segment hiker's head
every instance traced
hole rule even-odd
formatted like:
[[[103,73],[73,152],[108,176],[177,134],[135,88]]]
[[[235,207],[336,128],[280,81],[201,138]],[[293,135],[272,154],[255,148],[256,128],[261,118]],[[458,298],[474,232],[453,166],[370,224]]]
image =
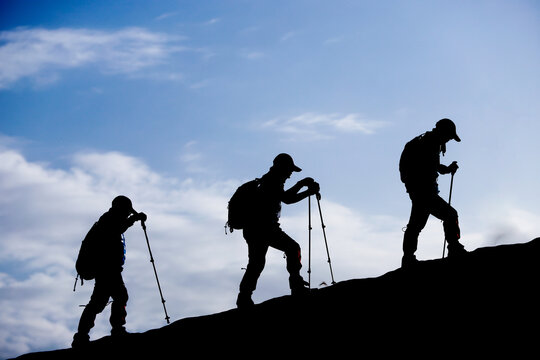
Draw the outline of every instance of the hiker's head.
[[[136,212],[133,208],[131,200],[127,197],[122,195],[120,195],[113,199],[111,209],[116,212],[127,217],[128,216]]]
[[[456,130],[456,126],[453,121],[447,118],[443,118],[437,122],[434,130],[438,133],[441,140],[443,144],[444,144],[450,140],[454,140],[460,142],[461,140],[457,134]]]
[[[293,171],[294,172],[300,172],[302,169],[295,165],[291,156],[285,153],[280,153],[282,154],[277,155],[273,161],[273,165],[271,169],[289,178]]]

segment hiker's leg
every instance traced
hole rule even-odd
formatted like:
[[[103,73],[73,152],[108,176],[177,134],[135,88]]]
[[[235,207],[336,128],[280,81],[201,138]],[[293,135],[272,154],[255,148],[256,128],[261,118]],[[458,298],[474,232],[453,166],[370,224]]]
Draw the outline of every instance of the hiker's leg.
[[[82,335],[88,335],[91,329],[93,328],[96,316],[103,311],[109,299],[109,294],[107,284],[102,279],[96,278],[95,283],[94,289],[89,302],[84,309],[80,319],[78,329],[78,333]]]
[[[414,253],[416,252],[418,243],[418,237],[420,233],[425,226],[428,220],[430,212],[429,211],[429,205],[426,196],[421,194],[410,194],[410,196],[412,203],[411,211],[409,221],[404,234],[403,243],[403,247],[404,257],[414,257]]]
[[[263,238],[256,232],[251,231],[244,228],[243,233],[248,246],[248,264],[244,275],[240,284],[240,293],[248,294],[250,295],[256,288],[257,281],[264,268],[266,255],[268,248],[268,246],[265,239]]]
[[[302,266],[301,263],[301,249],[298,243],[288,235],[279,228],[273,231],[270,239],[269,240],[269,245],[274,248],[284,252],[286,256],[287,267],[287,271],[292,275],[299,275],[300,270]]]
[[[448,244],[449,254],[452,249],[454,253],[459,253],[466,252],[463,246],[459,243],[460,235],[460,231],[457,211],[452,207],[443,199],[439,196],[437,196],[433,199],[432,208],[432,214],[443,221],[443,226],[446,240]]]
[[[120,272],[114,275],[114,278],[111,278],[111,296],[113,300],[111,307],[111,312],[110,321],[112,328],[112,332],[125,332],[124,326],[126,322],[125,318],[127,317],[126,307],[128,299],[128,294]]]
[[[301,249],[298,243],[279,228],[276,228],[272,233],[269,243],[272,247],[282,251],[285,253],[287,263],[286,268],[290,275],[289,280],[291,290],[293,291],[305,288],[306,283],[300,274],[301,264]]]

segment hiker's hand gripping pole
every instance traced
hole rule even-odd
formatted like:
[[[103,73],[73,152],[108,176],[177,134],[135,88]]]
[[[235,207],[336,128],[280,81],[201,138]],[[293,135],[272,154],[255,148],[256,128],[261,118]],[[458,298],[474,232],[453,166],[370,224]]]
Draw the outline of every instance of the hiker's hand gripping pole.
[[[152,264],[160,295],[161,299],[161,300],[165,314],[165,319],[168,325],[169,323],[170,325],[170,318],[168,315],[165,304],[165,300],[163,296],[161,288],[156,269],[153,256],[152,253],[149,242],[146,229],[145,220],[141,220],[141,225],[143,229],[145,236],[149,252],[150,257],[150,261]]]

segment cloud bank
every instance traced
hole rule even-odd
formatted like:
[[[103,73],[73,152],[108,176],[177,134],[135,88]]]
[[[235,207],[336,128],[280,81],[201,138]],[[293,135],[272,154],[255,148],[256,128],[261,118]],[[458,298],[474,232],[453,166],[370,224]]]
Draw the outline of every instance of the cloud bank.
[[[287,135],[290,140],[303,140],[308,141],[324,139],[330,139],[341,133],[357,133],[369,135],[375,133],[378,129],[387,125],[386,122],[366,119],[362,115],[357,113],[343,114],[333,113],[329,114],[308,112],[290,118],[280,117],[265,122],[260,126],[264,129],[272,130]]]
[[[20,79],[30,78],[38,82],[55,81],[58,77],[58,71],[86,66],[95,66],[105,73],[132,75],[142,75],[141,71],[163,64],[175,53],[188,49],[177,43],[184,38],[150,31],[141,28],[133,27],[114,31],[106,31],[87,29],[61,28],[57,29],[31,28],[20,28],[10,31],[0,32],[0,89],[8,88]],[[178,78],[179,74],[169,74],[168,78]]]

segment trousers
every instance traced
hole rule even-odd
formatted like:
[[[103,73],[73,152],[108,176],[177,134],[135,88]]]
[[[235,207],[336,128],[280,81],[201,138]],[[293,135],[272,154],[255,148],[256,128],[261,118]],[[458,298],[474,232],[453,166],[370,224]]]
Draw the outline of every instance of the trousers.
[[[418,244],[418,236],[426,224],[430,215],[432,215],[443,221],[443,226],[446,240],[450,246],[458,242],[460,235],[460,230],[458,220],[458,212],[435,192],[425,192],[419,191],[417,192],[409,192],[409,196],[412,202],[412,206],[409,221],[404,235],[403,244],[403,250],[405,255],[412,255],[416,252]]]
[[[291,288],[299,283],[302,279],[300,275],[301,263],[301,250],[299,244],[284,232],[283,232],[279,226],[273,226],[261,228],[247,228],[243,230],[243,234],[248,246],[248,264],[244,275],[240,284],[240,293],[252,293],[256,288],[257,281],[265,266],[266,256],[269,246],[286,253],[286,268],[290,275],[289,281]]]
[[[128,300],[128,294],[120,272],[116,272],[109,274],[96,276],[94,289],[89,302],[84,309],[79,322],[78,331],[81,334],[88,334],[94,326],[96,316],[104,310],[110,298],[112,299],[110,322],[113,329],[120,328],[126,323],[125,319],[127,315],[125,308]]]

